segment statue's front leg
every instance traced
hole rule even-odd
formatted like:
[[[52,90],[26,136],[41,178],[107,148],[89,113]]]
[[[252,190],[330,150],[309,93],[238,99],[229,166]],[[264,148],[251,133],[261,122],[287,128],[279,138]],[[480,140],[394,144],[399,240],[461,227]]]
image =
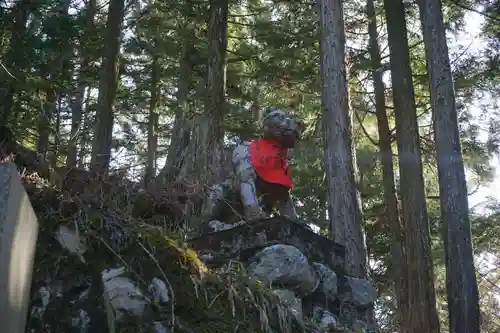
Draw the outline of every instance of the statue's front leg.
[[[228,194],[232,189],[232,183],[230,178],[222,183],[210,186],[208,195],[203,205],[202,210],[202,215],[205,220],[209,220],[213,218],[217,214],[220,209],[221,205]]]
[[[240,196],[244,211],[245,218],[249,220],[261,218],[265,218],[267,216],[260,205],[258,198],[255,181],[256,179],[256,173],[250,161],[248,147],[249,146],[241,145],[235,149],[233,156],[233,160],[235,175],[239,189]]]
[[[242,202],[244,208],[244,212],[245,218],[249,220],[263,218],[267,216],[260,205],[259,201],[257,196],[255,183],[252,181],[242,181],[240,184],[240,194]]]
[[[286,199],[279,202],[278,207],[278,208],[280,215],[286,217],[291,220],[296,221],[298,219],[295,207],[294,201],[291,195],[292,194],[289,194]]]
[[[280,215],[289,219],[295,222],[298,222],[298,218],[293,198],[290,193],[286,199],[287,200],[280,201],[279,204],[278,208]],[[313,231],[311,227],[307,224],[302,224],[303,226],[304,227],[312,231]]]

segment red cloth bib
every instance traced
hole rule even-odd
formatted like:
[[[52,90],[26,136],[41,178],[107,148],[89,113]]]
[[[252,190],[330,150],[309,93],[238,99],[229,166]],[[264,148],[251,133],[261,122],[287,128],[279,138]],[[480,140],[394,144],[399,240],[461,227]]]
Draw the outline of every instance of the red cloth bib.
[[[295,186],[294,185],[289,166],[286,157],[288,149],[285,149],[277,142],[261,138],[257,140],[251,140],[250,151],[251,162],[258,175],[264,180],[270,183],[283,185],[291,189]]]

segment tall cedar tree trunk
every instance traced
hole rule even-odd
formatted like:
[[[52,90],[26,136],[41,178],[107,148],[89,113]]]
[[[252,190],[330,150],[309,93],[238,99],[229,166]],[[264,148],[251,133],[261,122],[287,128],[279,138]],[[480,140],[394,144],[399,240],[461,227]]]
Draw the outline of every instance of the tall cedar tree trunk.
[[[57,97],[56,90],[54,83],[57,79],[57,75],[53,75],[49,75],[44,78],[48,87],[46,94],[45,100],[40,110],[37,125],[37,129],[39,136],[37,143],[37,152],[45,158],[47,153],[49,149],[50,142],[49,142],[51,130],[51,125],[52,119],[56,112],[56,101]]]
[[[169,182],[173,181],[181,169],[183,160],[183,153],[188,145],[190,132],[188,126],[185,114],[187,112],[188,104],[189,85],[192,78],[192,63],[191,59],[194,49],[191,44],[192,42],[190,38],[186,37],[184,43],[181,55],[180,66],[180,70],[178,84],[178,90],[176,95],[177,103],[174,123],[171,136],[170,143],[167,154],[167,159],[165,164],[158,176],[158,182],[160,186],[164,186]]]
[[[159,59],[157,55],[154,54],[151,67],[151,82],[150,93],[151,95],[150,100],[148,122],[148,146],[147,165],[145,179],[145,184],[148,184],[155,176],[156,172],[157,150],[157,144],[158,136],[157,138],[158,124],[158,114],[156,110],[158,99],[158,93],[159,69]]]
[[[426,52],[428,71],[430,75],[430,88],[435,138],[440,195],[441,216],[443,223],[443,230],[446,252],[448,309],[450,329],[450,333],[480,333],[480,314],[477,283],[473,257],[471,230],[468,212],[468,205],[466,181],[460,143],[454,89],[442,10],[441,0],[420,0],[419,5]]]
[[[72,115],[71,118],[71,126],[70,139],[68,145],[67,167],[76,167],[78,151],[77,145],[80,137],[82,120],[82,112],[85,90],[88,83],[86,72],[87,73],[90,62],[90,51],[88,46],[91,42],[91,37],[94,30],[94,18],[97,7],[97,0],[90,0],[85,11],[85,18],[86,26],[80,41],[80,60],[78,77],[77,88],[75,92],[73,104],[71,106]]]
[[[226,108],[225,101],[225,64],[227,43],[228,23],[228,0],[215,0],[211,2],[210,11],[210,19],[208,32],[209,46],[209,56],[207,69],[207,83],[205,93],[206,97],[204,114],[200,116],[196,116],[194,123],[190,141],[189,157],[191,163],[183,162],[183,169],[180,175],[181,178],[194,176],[200,184],[210,184],[216,181],[219,175],[218,171],[222,162],[223,144],[223,116]]]
[[[14,96],[16,93],[17,87],[23,79],[22,72],[26,65],[26,57],[23,48],[24,37],[26,29],[26,25],[29,13],[33,10],[37,2],[32,0],[19,0],[14,6],[12,10],[12,17],[13,22],[10,41],[10,45],[5,58],[2,63],[9,72],[2,70],[2,74],[0,77],[0,126],[11,126],[13,131],[15,130],[16,120],[12,119],[13,115],[13,110]]]
[[[408,298],[408,310],[409,316],[406,331],[410,333],[438,333],[440,329],[436,307],[436,298],[434,284],[433,263],[431,253],[429,228],[419,140],[419,136],[413,85],[406,26],[405,11],[402,0],[384,0],[384,4],[387,24],[391,64],[391,74],[396,121],[396,131],[400,177],[400,191],[406,250],[406,259]]]
[[[68,63],[68,54],[71,54],[71,43],[66,39],[61,39],[61,37],[56,35],[52,35],[48,38],[62,47],[58,50],[49,50],[49,52],[57,51],[53,54],[48,56],[49,63],[41,65],[45,67],[41,72],[46,74],[41,76],[46,82],[47,88],[45,101],[42,105],[42,109],[39,114],[38,123],[38,130],[39,138],[37,144],[37,152],[45,158],[50,148],[50,134],[55,133],[53,125],[53,119],[58,117],[57,99],[61,97],[61,85],[66,74],[64,70]],[[60,22],[68,17],[68,12],[70,4],[70,0],[60,0],[58,4],[58,9],[55,15]],[[52,149],[51,154],[53,159],[57,154],[56,149]]]
[[[375,105],[378,127],[380,155],[381,153],[382,172],[384,195],[384,203],[388,222],[391,230],[392,238],[392,244],[391,248],[392,254],[392,276],[394,280],[399,319],[401,324],[407,321],[408,316],[405,280],[405,269],[403,229],[399,215],[399,209],[394,177],[393,153],[392,149],[390,128],[386,111],[385,96],[385,87],[382,76],[383,75],[380,51],[378,41],[377,21],[374,0],[367,0],[368,31],[369,35],[369,48],[372,65],[372,75],[374,87],[375,99]]]
[[[91,128],[92,119],[91,115],[90,104],[89,102],[91,97],[91,90],[89,87],[84,94],[84,103],[85,107],[84,111],[82,115],[82,122],[81,124],[82,130],[80,142],[80,148],[78,154],[78,168],[84,169],[86,164],[85,160],[89,152],[89,148],[88,148],[91,144],[89,136],[90,132],[88,129]]]
[[[346,271],[355,276],[363,277],[367,276],[367,269],[366,250],[362,225],[362,213],[359,192],[357,191],[355,169],[355,154],[352,139],[352,115],[349,107],[345,60],[345,36],[343,18],[342,0],[319,0],[321,38],[320,43],[320,67],[322,83],[322,91],[323,127],[325,150],[324,155],[326,174],[328,186],[328,209],[331,231],[335,240],[346,246]]]
[[[114,119],[114,108],[119,77],[119,66],[118,62],[120,46],[121,26],[124,16],[124,6],[125,0],[111,0],[108,12],[104,43],[105,45],[102,61],[102,71],[100,80],[98,100],[98,111],[96,129],[92,151],[91,171],[95,173],[105,174],[109,168],[111,154],[112,134]]]
[[[60,96],[57,103],[56,104],[55,111],[54,138],[54,142],[51,156],[50,157],[50,163],[52,167],[53,168],[57,168],[58,164],[59,150],[61,146],[61,142],[60,138],[61,132],[61,115],[62,111],[61,104],[62,97]]]

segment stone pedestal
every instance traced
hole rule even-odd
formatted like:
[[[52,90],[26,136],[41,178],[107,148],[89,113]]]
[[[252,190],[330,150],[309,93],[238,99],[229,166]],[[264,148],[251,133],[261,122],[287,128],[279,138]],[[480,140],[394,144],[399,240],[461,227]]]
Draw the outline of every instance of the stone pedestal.
[[[275,217],[239,225],[227,230],[205,234],[190,240],[189,243],[193,248],[201,252],[211,252],[219,256],[235,259],[244,260],[252,255],[257,251],[269,246],[276,244],[284,244],[293,246],[300,250],[309,260],[323,263],[332,269],[343,271],[345,263],[345,248],[341,245],[327,238],[317,234],[298,223],[282,217]]]
[[[25,333],[26,317],[30,299],[30,291],[34,258],[38,233],[38,222],[27,195],[23,187],[15,165],[11,163],[1,163],[0,168],[0,332],[19,333]]]
[[[230,260],[238,260],[244,266],[250,282],[257,281],[262,285],[271,288],[281,301],[299,321],[307,317],[320,329],[316,332],[365,332],[370,325],[368,314],[373,313],[373,305],[377,298],[377,291],[369,280],[349,276],[345,271],[345,247],[327,238],[317,234],[303,225],[282,217],[275,217],[232,226],[226,225],[222,228],[211,228],[217,231],[204,234],[189,241],[190,245],[199,252],[201,260],[210,267],[222,266]]]

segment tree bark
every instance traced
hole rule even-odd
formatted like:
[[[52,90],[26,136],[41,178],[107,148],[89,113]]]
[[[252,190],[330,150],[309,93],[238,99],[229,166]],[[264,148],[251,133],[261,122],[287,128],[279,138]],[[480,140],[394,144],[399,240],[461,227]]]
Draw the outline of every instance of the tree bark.
[[[68,152],[66,165],[69,167],[76,167],[77,162],[78,150],[77,146],[79,139],[81,130],[82,118],[82,112],[85,90],[88,83],[86,73],[90,64],[90,56],[88,46],[85,44],[90,42],[89,37],[94,28],[94,17],[96,12],[97,2],[96,0],[90,0],[87,9],[86,7],[85,19],[86,25],[83,37],[80,41],[80,59],[77,88],[75,92],[74,101],[71,107],[72,114],[71,121],[71,128],[70,137],[68,145]]]
[[[406,271],[408,294],[408,310],[409,316],[406,331],[410,333],[438,333],[440,329],[436,307],[436,298],[434,284],[433,262],[431,254],[429,225],[428,220],[419,141],[419,136],[408,44],[404,6],[402,0],[384,0],[385,14],[386,15],[391,64],[391,75],[396,122],[396,132],[400,177],[400,191],[406,250]]]
[[[435,138],[440,195],[441,214],[446,252],[448,309],[450,333],[480,333],[480,314],[476,273],[473,260],[473,253],[470,221],[469,221],[468,198],[463,159],[461,150],[454,89],[442,10],[441,0],[419,0],[420,12],[428,69],[430,76],[430,90]]]
[[[359,194],[356,184],[354,146],[352,140],[352,116],[348,100],[345,59],[345,36],[343,18],[343,9],[341,0],[319,0],[320,30],[321,34],[320,45],[320,66],[322,85],[323,132],[325,149],[324,156],[328,189],[328,211],[330,222],[330,229],[335,241],[346,246],[346,269],[349,274],[366,278],[367,272],[366,248],[362,224],[363,219]]]
[[[193,49],[190,38],[186,37],[184,41],[180,64],[180,69],[178,85],[178,90],[176,95],[177,103],[174,122],[166,162],[158,176],[158,181],[160,186],[164,186],[175,179],[179,172],[183,164],[183,153],[188,145],[190,132],[186,117],[186,113],[188,108],[188,103],[189,85],[192,79],[192,64],[191,60]]]
[[[53,123],[54,118],[59,118],[57,114],[58,110],[57,105],[58,100],[62,97],[61,87],[64,81],[64,77],[67,76],[64,70],[67,66],[69,61],[72,56],[71,47],[71,43],[67,40],[63,40],[58,36],[54,34],[50,34],[48,38],[62,47],[55,49],[48,49],[47,54],[48,63],[42,63],[41,78],[45,80],[48,88],[46,90],[46,99],[42,106],[38,121],[38,130],[39,138],[37,144],[37,152],[45,159],[50,149],[50,138],[51,134],[56,135],[57,129],[54,128]],[[62,20],[67,17],[70,4],[70,0],[60,0],[58,4],[58,9],[55,15],[58,20]],[[54,146],[51,152],[53,159],[57,154]]]
[[[46,93],[46,101],[42,104],[42,108],[40,111],[38,119],[37,129],[39,136],[37,143],[37,153],[41,154],[42,158],[45,158],[50,146],[50,134],[52,129],[51,125],[53,117],[57,111],[56,105],[56,101],[57,97],[56,90],[52,82],[51,78],[57,81],[57,78],[49,77],[45,78],[49,87]]]
[[[82,115],[82,134],[80,140],[80,148],[78,152],[78,168],[85,169],[86,164],[85,160],[89,151],[91,154],[91,149],[87,147],[91,146],[91,142],[89,136],[89,129],[92,128],[92,120],[90,106],[91,92],[91,88],[87,88],[85,93],[86,97],[84,97],[84,103],[85,107],[84,111]]]
[[[216,0],[211,3],[210,10],[210,17],[208,33],[209,45],[209,57],[207,69],[207,79],[204,114],[195,116],[188,152],[190,163],[183,162],[183,169],[180,174],[180,178],[189,177],[194,177],[199,184],[213,184],[220,176],[218,171],[222,162],[223,148],[223,117],[226,109],[225,96],[225,76],[228,23],[228,0]]]
[[[114,121],[114,109],[119,77],[119,54],[120,48],[121,26],[124,16],[124,0],[111,0],[109,6],[105,36],[105,44],[104,53],[102,59],[102,74],[100,80],[98,100],[98,111],[96,128],[92,151],[91,172],[98,173],[105,174],[109,168],[111,153],[112,136]]]
[[[60,138],[61,134],[61,112],[62,114],[61,105],[61,97],[59,97],[54,109],[55,109],[55,113],[54,136],[54,141],[51,152],[49,161],[52,168],[58,168],[58,159],[60,152],[61,142]]]
[[[378,41],[377,21],[374,0],[367,0],[368,31],[369,35],[369,49],[372,65],[372,76],[374,87],[376,115],[377,119],[382,169],[382,177],[384,193],[384,203],[386,212],[387,220],[391,230],[392,238],[392,244],[391,248],[392,256],[391,271],[393,279],[395,283],[395,290],[400,326],[402,328],[407,327],[403,323],[408,321],[405,269],[403,229],[399,215],[399,208],[394,177],[393,150],[392,152],[391,134],[386,110],[385,97],[385,87],[382,76],[383,74],[380,51]]]
[[[154,54],[152,62],[151,74],[150,103],[149,108],[148,131],[148,148],[147,165],[145,179],[145,184],[148,184],[155,176],[156,172],[157,150],[157,144],[158,136],[157,138],[158,124],[158,113],[156,112],[156,108],[158,100],[158,92],[159,70],[158,56]]]
[[[0,122],[1,126],[15,126],[15,123],[11,125],[13,114],[13,109],[14,98],[18,86],[24,79],[22,73],[26,65],[26,58],[23,50],[24,48],[23,44],[27,21],[29,13],[35,9],[38,5],[36,1],[30,0],[19,0],[14,6],[12,10],[13,22],[10,42],[10,46],[5,58],[2,62],[5,69],[2,69],[2,74],[0,84]],[[4,72],[6,68],[9,72]]]

